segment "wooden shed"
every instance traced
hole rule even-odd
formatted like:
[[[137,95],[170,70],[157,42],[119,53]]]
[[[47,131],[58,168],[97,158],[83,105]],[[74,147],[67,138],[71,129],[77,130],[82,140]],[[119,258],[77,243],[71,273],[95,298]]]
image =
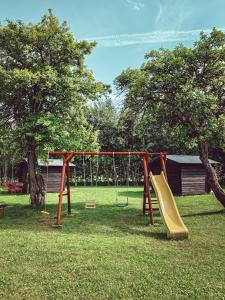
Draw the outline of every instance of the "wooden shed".
[[[48,164],[48,169],[47,167],[47,163],[41,160],[38,160],[38,164],[45,183],[46,185],[47,175],[47,168],[48,170],[48,181],[47,188],[48,192],[59,192],[60,186],[61,172],[62,170],[63,160],[59,159],[49,159]],[[74,164],[70,163],[70,173],[73,174],[74,170]]]
[[[47,170],[48,172],[48,176],[47,191],[50,192],[59,192],[60,187],[60,183],[61,173],[63,162],[61,159],[49,159],[48,163],[44,161],[40,160],[38,160],[38,164],[46,186],[47,174]],[[24,160],[18,165],[18,177],[19,181],[24,183],[24,192],[25,192],[29,189],[27,186],[27,162],[28,161]],[[70,163],[70,170],[71,174],[73,174],[75,166],[74,164]]]
[[[199,157],[200,156],[188,155],[167,155],[166,168],[167,172],[168,182],[173,193],[177,195],[193,195],[209,193],[210,189],[208,185],[207,177],[207,173]],[[161,164],[159,158],[156,158],[151,161],[150,166],[151,171],[155,174],[159,174],[161,171]],[[213,160],[209,160],[211,164],[217,164],[219,163]]]

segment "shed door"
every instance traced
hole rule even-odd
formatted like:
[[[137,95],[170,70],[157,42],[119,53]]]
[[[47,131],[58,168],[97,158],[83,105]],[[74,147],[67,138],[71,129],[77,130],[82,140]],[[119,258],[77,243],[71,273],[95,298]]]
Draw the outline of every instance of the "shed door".
[[[181,176],[182,194],[185,195],[203,194],[207,192],[206,185],[207,187],[206,180],[206,171],[203,167],[199,165],[200,166],[183,166],[181,170]]]

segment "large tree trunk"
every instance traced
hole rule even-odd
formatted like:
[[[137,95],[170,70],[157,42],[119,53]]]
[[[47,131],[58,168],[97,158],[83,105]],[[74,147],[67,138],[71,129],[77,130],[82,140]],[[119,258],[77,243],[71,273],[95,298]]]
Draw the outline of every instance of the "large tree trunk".
[[[35,149],[29,149],[28,154],[28,161],[29,187],[31,206],[34,208],[39,208],[43,206],[44,204],[45,199],[44,190],[44,182],[42,177],[39,171],[37,158],[36,155]]]
[[[199,142],[198,145],[200,158],[203,164],[206,169],[208,177],[208,183],[210,187],[221,204],[225,207],[225,194],[222,188],[219,183],[217,175],[214,168],[212,166],[209,162],[208,157],[208,143],[206,142]]]
[[[5,158],[4,162],[4,166],[3,173],[4,181],[8,181],[8,162],[6,158]]]

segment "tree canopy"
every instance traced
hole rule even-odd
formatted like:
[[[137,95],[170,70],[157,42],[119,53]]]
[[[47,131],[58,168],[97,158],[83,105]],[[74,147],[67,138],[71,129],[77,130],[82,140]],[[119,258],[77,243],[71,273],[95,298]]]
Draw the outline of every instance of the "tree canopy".
[[[61,149],[70,148],[81,148],[80,141],[84,141],[86,137],[90,138],[87,132],[88,125],[84,116],[84,113],[88,100],[94,99],[104,91],[105,87],[100,83],[95,81],[91,72],[87,70],[84,64],[84,57],[90,53],[95,44],[84,41],[79,41],[75,40],[66,23],[60,24],[50,11],[42,19],[39,23],[26,25],[20,21],[14,22],[8,20],[6,25],[0,27],[0,72],[1,92],[0,90],[1,120],[2,124],[6,122],[11,124],[12,128],[16,130],[16,135],[20,137],[28,145],[38,146],[41,150],[47,147],[56,147]],[[73,122],[73,126],[69,125]]]
[[[177,144],[183,144],[190,149],[194,149],[198,148],[203,162],[208,171],[211,185],[216,195],[220,198],[221,202],[225,205],[225,196],[222,190],[217,183],[215,187],[216,180],[215,175],[208,162],[208,145],[216,145],[224,148],[225,134],[225,34],[217,29],[213,29],[209,36],[202,32],[199,41],[195,42],[193,48],[189,48],[182,45],[176,46],[174,50],[162,49],[151,51],[145,55],[146,61],[139,69],[128,69],[123,71],[121,75],[117,77],[116,82],[118,88],[124,95],[124,102],[125,108],[131,113],[135,114],[140,124],[144,122],[159,136],[167,136],[177,141]]]
[[[28,158],[31,191],[34,184],[35,188],[32,197],[34,205],[42,201],[37,201],[37,194],[42,194],[43,187],[37,178],[35,166],[37,162],[36,154],[41,154],[47,149],[85,149],[85,146],[96,148],[96,136],[87,122],[85,112],[89,101],[94,100],[105,92],[107,87],[100,82],[96,82],[92,73],[84,65],[85,56],[90,54],[95,44],[85,41],[79,41],[74,38],[66,23],[61,24],[50,10],[37,24],[25,24],[21,21],[14,22],[9,20],[0,26],[0,82],[1,86],[0,95],[0,109],[1,126],[7,124],[24,151]]]

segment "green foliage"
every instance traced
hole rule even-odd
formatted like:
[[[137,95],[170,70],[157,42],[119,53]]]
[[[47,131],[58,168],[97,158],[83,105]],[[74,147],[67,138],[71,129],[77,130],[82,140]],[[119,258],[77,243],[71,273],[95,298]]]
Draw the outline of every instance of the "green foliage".
[[[90,108],[87,118],[94,130],[98,132],[98,141],[101,148],[101,151],[116,151],[117,147],[116,146],[117,142],[118,128],[118,114],[110,98],[106,98],[95,102],[93,104]]]
[[[96,149],[96,135],[88,124],[84,115],[88,101],[95,99],[106,91],[106,86],[94,80],[92,73],[86,69],[84,62],[85,56],[91,53],[95,43],[75,40],[66,23],[60,24],[50,10],[37,24],[25,24],[20,21],[15,22],[9,21],[0,27],[0,81],[1,85],[0,98],[1,109],[0,114],[2,124],[7,123],[12,130],[15,140],[19,141],[23,148],[31,147],[37,149],[41,153],[46,149],[68,149],[86,149],[87,145]]]
[[[215,146],[220,147],[224,147],[225,137],[225,92],[224,88],[225,84],[225,34],[219,30],[213,29],[209,36],[203,33],[200,36],[200,40],[195,43],[192,49],[179,45],[173,50],[169,50],[163,49],[151,51],[146,55],[147,61],[138,69],[126,69],[121,75],[117,77],[116,82],[118,89],[124,93],[125,101],[125,109],[136,115],[137,122],[140,124],[147,124],[154,132],[155,136],[162,137],[167,137],[173,140],[178,148],[180,146],[191,149],[195,148],[198,141],[208,141]]]
[[[142,149],[146,150],[146,146],[143,147],[142,141],[136,133],[134,127],[135,119],[130,115],[125,112],[119,110],[114,107],[110,99],[107,98],[95,103],[90,110],[88,117],[89,122],[98,133],[98,140],[101,151],[139,151]],[[131,156],[130,158],[127,156],[114,156],[119,183],[126,183],[128,179],[128,174],[129,173],[130,184],[139,183],[142,181],[143,173],[143,167],[139,157]],[[106,156],[99,159],[99,174],[101,174],[100,180],[106,184],[110,184],[114,183],[115,175],[113,168],[113,156]],[[82,159],[77,164],[77,165],[81,175],[82,165]],[[86,176],[90,175],[88,168],[86,168]],[[130,159],[131,167],[129,172],[128,172],[129,164]]]

